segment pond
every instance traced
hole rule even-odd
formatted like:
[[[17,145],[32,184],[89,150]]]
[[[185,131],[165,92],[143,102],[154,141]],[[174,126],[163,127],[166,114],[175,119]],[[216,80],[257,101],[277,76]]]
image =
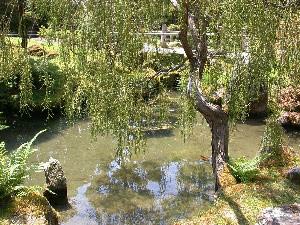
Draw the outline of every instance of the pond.
[[[173,221],[190,217],[208,208],[214,200],[214,187],[211,166],[205,158],[210,156],[210,131],[207,125],[200,118],[191,137],[185,143],[178,129],[154,131],[148,134],[149,138],[145,152],[133,155],[131,159],[121,163],[115,156],[114,147],[116,142],[110,137],[98,137],[97,140],[92,140],[89,131],[89,123],[85,119],[73,125],[68,125],[65,120],[59,119],[46,122],[36,119],[30,121],[23,121],[0,133],[0,139],[7,143],[7,148],[11,150],[16,148],[22,143],[28,141],[40,130],[47,129],[36,141],[35,146],[38,150],[31,159],[32,163],[48,161],[50,157],[54,157],[61,162],[68,180],[68,191],[72,208],[60,211],[62,224],[66,225],[77,224],[85,225],[96,224],[169,224]],[[249,120],[246,124],[239,124],[231,133],[229,149],[231,157],[254,157],[257,153],[264,130],[264,123]],[[44,185],[45,179],[43,173],[36,173],[28,183],[33,184]],[[293,132],[287,140],[293,147],[298,148],[300,143],[297,134]]]

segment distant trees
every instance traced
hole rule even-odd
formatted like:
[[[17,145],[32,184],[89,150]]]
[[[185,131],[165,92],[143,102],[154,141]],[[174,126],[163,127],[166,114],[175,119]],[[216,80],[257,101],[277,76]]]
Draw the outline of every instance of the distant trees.
[[[18,32],[18,23],[19,25],[18,18],[18,14],[14,4],[13,4],[11,0],[3,0],[1,1],[0,2],[0,12],[1,22],[10,22],[9,27],[11,31]]]

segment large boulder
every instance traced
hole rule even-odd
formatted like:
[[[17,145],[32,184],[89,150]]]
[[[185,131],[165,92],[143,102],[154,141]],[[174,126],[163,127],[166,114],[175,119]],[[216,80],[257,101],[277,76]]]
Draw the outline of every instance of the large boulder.
[[[283,127],[290,128],[300,128],[300,113],[298,112],[289,112],[283,111],[285,112],[282,112],[278,119],[278,121]]]
[[[264,209],[259,217],[258,221],[256,225],[295,225],[300,224],[300,204],[294,204],[290,205],[287,205],[279,207],[273,208],[268,208]]]
[[[298,167],[295,167],[291,169],[287,172],[287,177],[292,183],[300,185],[300,167],[296,166]]]
[[[300,128],[300,88],[289,86],[280,92],[278,100],[279,106],[283,111],[280,116],[279,115],[278,121],[283,127],[288,128]]]
[[[68,204],[67,189],[67,180],[64,174],[64,172],[60,163],[57,159],[50,158],[48,162],[46,163],[44,167],[45,175],[46,179],[47,189],[44,193],[44,196],[47,198],[51,205],[55,206],[66,205]]]

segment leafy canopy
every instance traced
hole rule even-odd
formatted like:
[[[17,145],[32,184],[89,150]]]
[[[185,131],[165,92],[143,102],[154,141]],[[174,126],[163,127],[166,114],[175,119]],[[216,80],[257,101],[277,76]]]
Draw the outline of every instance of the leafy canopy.
[[[202,85],[208,95],[222,87],[227,95],[223,106],[233,120],[246,118],[250,101],[257,99],[262,90],[268,90],[269,97],[275,95],[280,87],[297,81],[299,72],[300,11],[295,4],[284,6],[281,0],[208,0],[153,1],[143,0],[136,1],[126,0],[73,0],[27,0],[27,6],[37,16],[44,16],[48,18],[49,27],[41,32],[49,41],[58,42],[60,51],[59,57],[61,70],[66,79],[64,98],[66,113],[69,118],[74,118],[84,112],[91,118],[93,134],[111,134],[116,137],[120,155],[126,150],[139,150],[143,144],[144,136],[143,131],[155,123],[160,125],[168,113],[168,102],[164,87],[159,87],[156,95],[149,97],[149,76],[147,76],[147,55],[143,53],[144,43],[151,43],[150,37],[143,33],[158,27],[164,21],[166,13],[174,2],[178,3],[175,13],[181,25],[185,9],[185,4],[189,2],[189,10],[195,21],[199,33],[203,32],[201,18],[208,18],[209,46],[210,59],[206,67]],[[17,75],[20,79],[21,98],[20,103],[23,108],[29,107],[32,94],[31,74],[28,65],[29,58],[25,50],[14,46],[6,36],[9,31],[8,18],[4,16],[1,22],[0,45],[0,81],[8,80]],[[182,75],[181,90],[183,94],[181,98],[181,123],[187,132],[195,121],[195,111],[192,101],[185,97],[188,73],[186,70]],[[190,39],[191,44],[196,47],[197,41]],[[10,0],[15,6],[17,1]]]

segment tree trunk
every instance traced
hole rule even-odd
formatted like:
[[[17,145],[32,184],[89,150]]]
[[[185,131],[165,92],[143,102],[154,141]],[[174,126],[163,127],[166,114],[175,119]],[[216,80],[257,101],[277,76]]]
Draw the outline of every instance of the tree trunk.
[[[228,154],[229,132],[228,114],[219,106],[213,104],[206,100],[199,87],[195,87],[195,93],[196,107],[197,111],[201,113],[204,117],[208,123],[210,127],[212,135],[211,139],[212,153],[212,165],[215,178],[215,189],[216,191],[222,187],[221,176],[225,168],[229,158]]]
[[[26,21],[24,20],[25,10],[25,0],[19,0],[18,2],[19,20],[19,34],[22,40],[21,43],[21,47],[23,48],[27,48],[28,44],[27,29]]]
[[[215,190],[217,191],[222,186],[220,178],[224,170],[224,167],[228,161],[229,157],[228,156],[228,150],[229,130],[228,121],[227,119],[225,120],[215,121],[211,122],[211,126],[210,124],[212,135],[212,140],[211,144],[212,148],[212,164],[213,170],[215,177]]]
[[[184,0],[182,6],[184,10],[182,19],[184,22],[181,27],[179,37],[187,57],[190,63],[191,67],[188,89],[188,94],[195,96],[195,106],[198,112],[202,114],[210,126],[212,134],[212,165],[215,178],[215,190],[217,191],[222,185],[222,181],[221,176],[226,166],[226,162],[228,161],[228,142],[229,136],[228,115],[221,107],[208,101],[202,92],[200,85],[199,85],[203,76],[208,57],[208,42],[207,29],[209,25],[209,19],[205,16],[198,18],[197,23],[190,11],[190,4],[189,0]],[[188,30],[191,30],[191,35],[193,40],[191,44],[188,38]],[[196,48],[196,53],[194,53],[192,45]],[[176,3],[175,7],[179,7]]]

